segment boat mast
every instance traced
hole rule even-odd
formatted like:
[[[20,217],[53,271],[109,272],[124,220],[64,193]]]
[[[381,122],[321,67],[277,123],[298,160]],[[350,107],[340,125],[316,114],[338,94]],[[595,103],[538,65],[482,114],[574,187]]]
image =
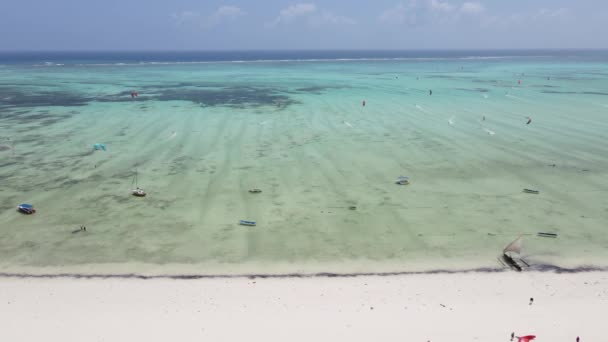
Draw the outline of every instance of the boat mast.
[[[137,168],[136,168],[134,177],[132,181],[131,186],[134,184],[135,184],[137,190],[138,186],[138,172]]]

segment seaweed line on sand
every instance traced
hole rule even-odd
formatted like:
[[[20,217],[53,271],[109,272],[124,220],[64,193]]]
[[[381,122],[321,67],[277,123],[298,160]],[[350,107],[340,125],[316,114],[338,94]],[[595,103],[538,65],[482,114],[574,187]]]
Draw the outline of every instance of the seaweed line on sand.
[[[86,279],[142,279],[146,280],[155,279],[171,279],[182,280],[211,279],[218,278],[222,279],[239,278],[247,278],[251,279],[260,278],[275,278],[279,279],[292,278],[349,278],[367,276],[379,276],[383,277],[390,276],[416,275],[429,274],[455,274],[478,273],[491,273],[512,272],[505,268],[493,268],[487,267],[459,270],[449,270],[441,269],[426,271],[419,271],[371,272],[337,273],[330,272],[308,273],[248,274],[215,274],[149,275],[133,273],[111,274],[60,273],[54,274],[9,273],[5,272],[0,273],[0,278],[63,278]],[[608,272],[608,267],[584,266],[572,268],[564,268],[559,266],[547,264],[533,265],[530,269],[537,272],[570,273],[599,272]]]

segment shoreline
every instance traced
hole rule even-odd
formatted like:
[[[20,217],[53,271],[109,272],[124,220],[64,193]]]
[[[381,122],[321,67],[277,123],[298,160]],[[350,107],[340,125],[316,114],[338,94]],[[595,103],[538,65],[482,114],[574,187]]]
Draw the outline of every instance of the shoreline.
[[[506,267],[482,267],[466,269],[432,269],[420,271],[404,271],[354,272],[296,272],[238,273],[142,273],[133,272],[117,273],[91,272],[69,272],[62,271],[54,272],[14,272],[0,271],[0,279],[21,278],[19,279],[36,278],[48,279],[59,278],[88,279],[140,279],[144,280],[163,279],[185,280],[210,279],[236,279],[240,278],[255,279],[320,278],[346,278],[369,277],[385,277],[429,275],[469,274],[534,273],[575,274],[600,272],[608,272],[608,266],[587,265],[570,268],[547,264],[535,264],[520,272],[512,270]]]

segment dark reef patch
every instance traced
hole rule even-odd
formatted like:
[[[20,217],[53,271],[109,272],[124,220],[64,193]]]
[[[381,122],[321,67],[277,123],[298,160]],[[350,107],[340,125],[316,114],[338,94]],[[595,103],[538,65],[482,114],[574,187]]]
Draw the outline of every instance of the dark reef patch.
[[[62,106],[68,107],[75,106],[84,106],[92,99],[89,97],[80,95],[76,93],[61,91],[41,91],[11,88],[4,86],[0,86],[0,107],[5,106],[23,108],[23,107]]]
[[[479,83],[492,84],[496,84],[507,83],[499,80],[495,80],[477,79],[473,79],[472,82]]]
[[[551,85],[529,85],[529,87],[538,88],[559,88],[559,86]]]
[[[474,92],[479,92],[484,93],[489,92],[489,89],[483,88],[455,88],[455,90],[463,91]]]
[[[348,86],[338,86],[327,85],[323,86],[312,86],[297,88],[293,91],[303,93],[317,94],[317,95],[321,94],[326,91],[330,90],[339,89],[352,88]]]
[[[249,87],[242,87],[231,87],[220,90],[184,89],[170,89],[165,91],[160,95],[155,97],[156,100],[163,101],[188,101],[200,104],[203,106],[224,106],[236,108],[257,107],[280,103],[285,106],[297,103],[288,96],[282,95],[278,90],[271,88]]]
[[[138,97],[132,99],[130,90],[108,95],[91,96],[74,92],[58,91],[42,91],[23,88],[17,89],[0,86],[0,108],[8,109],[15,108],[25,108],[51,106],[63,106],[67,107],[84,106],[91,102],[134,102],[157,101],[188,101],[205,107],[222,106],[237,108],[268,106],[273,106],[280,102],[282,108],[298,102],[284,94],[288,93],[278,88],[262,86],[242,85],[229,86],[207,83],[180,83],[164,86],[165,85],[144,86],[145,91],[141,91]],[[28,113],[28,111],[7,110],[0,114],[0,118],[17,118]],[[33,115],[25,116],[28,120],[49,118],[48,113],[39,112]]]
[[[589,91],[580,92],[583,94],[590,95],[608,95],[608,92],[601,92]]]
[[[231,86],[220,88],[216,85],[208,87],[198,86],[201,88],[191,88],[161,87],[151,87],[149,92],[143,92],[136,98],[131,98],[130,95],[126,96],[124,92],[111,95],[107,95],[96,98],[95,101],[100,102],[124,102],[163,101],[184,101],[191,102],[206,107],[224,106],[234,108],[239,108],[269,106],[273,106],[279,103],[284,107],[298,103],[298,102],[292,99],[279,89],[270,87],[248,86]]]
[[[574,91],[565,91],[547,90],[542,90],[541,93],[552,94],[570,94],[589,95],[602,95],[607,96],[608,92],[585,91],[580,92]]]

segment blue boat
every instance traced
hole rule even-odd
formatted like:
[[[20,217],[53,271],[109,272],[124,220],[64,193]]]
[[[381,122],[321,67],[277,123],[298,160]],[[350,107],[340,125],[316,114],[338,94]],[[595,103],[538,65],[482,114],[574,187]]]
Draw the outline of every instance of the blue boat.
[[[101,150],[106,151],[106,145],[101,143],[97,143],[93,145],[93,149],[96,150]]]
[[[33,205],[24,203],[22,204],[20,204],[17,208],[18,211],[24,214],[32,214],[36,212],[36,211],[33,207]]]
[[[256,222],[254,221],[240,220],[239,223],[240,225],[251,226],[256,226]]]

